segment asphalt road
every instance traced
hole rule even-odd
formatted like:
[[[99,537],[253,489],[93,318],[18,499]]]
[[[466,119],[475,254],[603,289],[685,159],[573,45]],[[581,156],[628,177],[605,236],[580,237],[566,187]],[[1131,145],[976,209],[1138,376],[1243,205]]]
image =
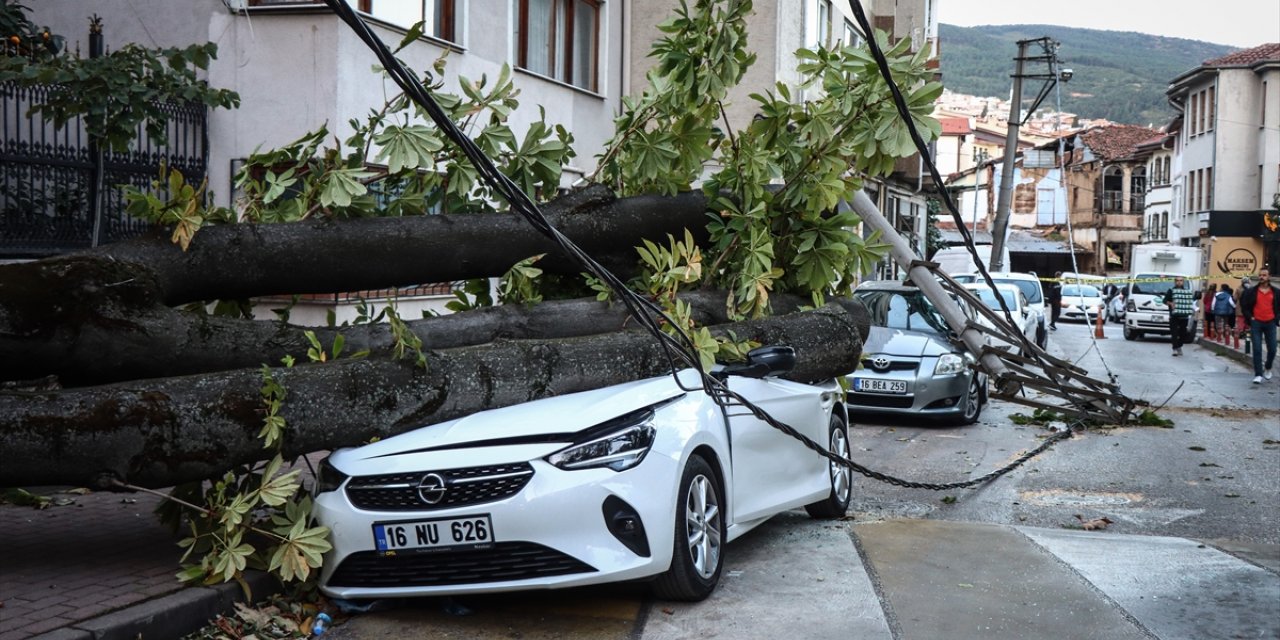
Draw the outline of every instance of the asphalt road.
[[[902,488],[858,477],[850,519],[813,522],[801,512],[784,513],[727,547],[723,581],[708,601],[692,604],[653,601],[641,585],[447,599],[410,599],[388,603],[393,609],[347,619],[328,635],[335,640],[377,638],[602,638],[653,640],[705,638],[982,638],[988,640],[1042,638],[1207,638],[1280,637],[1280,546],[1280,483],[1280,379],[1254,387],[1248,367],[1193,346],[1172,358],[1168,341],[1127,342],[1113,325],[1095,346],[1089,327],[1063,323],[1050,340],[1050,351],[1105,377],[1108,367],[1127,395],[1163,407],[1160,414],[1175,421],[1174,428],[1136,427],[1090,431],[1061,443],[1017,470],[979,488],[944,492]],[[995,400],[977,425],[961,427],[856,418],[850,435],[854,459],[878,471],[916,481],[947,482],[982,475],[1037,445],[1048,432],[1043,426],[1015,426],[1008,417],[1031,409]],[[1079,531],[1075,515],[1113,520],[1107,532]]]
[[[858,482],[853,514],[860,520],[912,517],[1046,527],[1071,526],[1077,513],[1087,519],[1105,516],[1116,522],[1110,530],[1127,533],[1245,540],[1274,544],[1280,541],[1280,377],[1262,385],[1252,385],[1250,368],[1195,346],[1184,347],[1183,357],[1174,357],[1168,340],[1125,341],[1117,324],[1106,327],[1107,339],[1093,341],[1092,328],[1063,322],[1050,338],[1050,353],[1077,362],[1095,375],[1114,374],[1123,393],[1156,406],[1166,403],[1158,414],[1174,421],[1174,428],[1136,427],[1091,431],[1058,444],[1044,454],[1002,478],[978,488],[945,492],[900,488],[867,479]],[[1042,426],[1016,426],[1008,419],[1012,413],[1032,414],[1031,408],[994,400],[974,426],[907,425],[888,418],[855,417],[851,439],[854,457],[868,467],[910,480],[940,483],[967,479],[1000,467],[1048,433]]]

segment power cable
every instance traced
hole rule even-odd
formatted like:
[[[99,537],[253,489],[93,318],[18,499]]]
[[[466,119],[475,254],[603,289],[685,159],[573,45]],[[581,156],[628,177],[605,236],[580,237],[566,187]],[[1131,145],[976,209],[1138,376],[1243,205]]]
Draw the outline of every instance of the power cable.
[[[797,440],[832,463],[840,464],[871,478],[902,486],[939,490],[972,486],[1001,476],[1042,452],[1056,442],[1070,436],[1075,429],[1068,429],[1049,438],[1005,467],[968,481],[945,484],[915,483],[877,472],[836,454],[777,419],[727,386],[724,382],[703,369],[692,340],[660,307],[630,289],[618,278],[550,224],[533,201],[493,164],[466,134],[460,130],[432,97],[426,86],[403,65],[344,0],[324,0],[327,4],[374,53],[388,74],[414,103],[423,109],[445,136],[458,145],[481,177],[521,216],[613,291],[634,319],[659,341],[678,386],[685,391],[703,391],[727,414],[728,407],[741,407],[759,420]],[[694,369],[701,378],[702,388],[686,387],[677,373],[684,368]],[[675,330],[674,336],[664,332],[660,326],[663,321]],[[930,160],[929,165],[936,178],[938,172]],[[890,86],[900,99],[897,89],[890,79]],[[880,53],[882,71],[888,72]],[[919,137],[912,126],[913,136]]]

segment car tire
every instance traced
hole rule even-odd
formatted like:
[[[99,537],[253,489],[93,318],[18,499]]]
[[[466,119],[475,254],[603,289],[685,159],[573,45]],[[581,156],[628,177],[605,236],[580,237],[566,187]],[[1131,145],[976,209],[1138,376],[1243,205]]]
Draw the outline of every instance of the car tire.
[[[1047,346],[1048,330],[1042,325],[1037,328],[1036,337],[1036,345],[1042,350],[1046,350]]]
[[[1141,340],[1143,335],[1142,332],[1136,331],[1131,329],[1129,325],[1126,324],[1123,330],[1123,335],[1125,339],[1130,341]]]
[[[830,494],[822,500],[806,505],[805,509],[811,518],[826,519],[843,517],[847,512],[851,499],[851,468],[828,460]],[[828,444],[830,452],[844,458],[849,458],[850,450],[847,425],[839,413],[833,411],[830,421]]]
[[[964,399],[964,408],[960,416],[956,422],[961,425],[970,425],[977,422],[981,414],[984,405],[983,398],[983,392],[979,380],[979,376],[975,374],[972,378]]]
[[[701,601],[710,595],[718,584],[723,564],[723,548],[726,529],[725,524],[723,492],[718,477],[708,463],[700,456],[692,455],[686,465],[681,479],[676,508],[672,560],[668,571],[658,576],[652,584],[653,594],[660,599],[680,601]]]

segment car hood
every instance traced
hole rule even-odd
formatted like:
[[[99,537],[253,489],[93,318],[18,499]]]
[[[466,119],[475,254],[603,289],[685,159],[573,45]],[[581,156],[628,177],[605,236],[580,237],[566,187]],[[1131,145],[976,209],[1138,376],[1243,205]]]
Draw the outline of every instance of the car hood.
[[[936,333],[872,326],[863,347],[864,356],[879,354],[906,357],[937,356],[956,351],[944,338]]]
[[[458,450],[470,447],[516,447],[550,451],[558,450],[573,440],[573,434],[625,414],[684,394],[670,375],[538,400],[507,407],[479,412],[461,418],[426,426],[364,446],[335,452],[330,459],[335,467],[347,474],[392,473],[410,459],[436,453],[457,456]],[[700,386],[695,372],[681,371],[681,380],[688,386]]]

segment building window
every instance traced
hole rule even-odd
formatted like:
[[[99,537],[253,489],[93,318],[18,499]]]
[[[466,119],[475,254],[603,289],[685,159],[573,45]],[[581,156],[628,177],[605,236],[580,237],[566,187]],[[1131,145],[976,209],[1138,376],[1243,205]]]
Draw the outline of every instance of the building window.
[[[832,39],[832,20],[833,10],[831,0],[815,0],[816,7],[813,16],[807,27],[809,46],[815,49],[830,46]]]
[[[1195,136],[1196,108],[1197,100],[1195,95],[1191,95],[1188,102],[1187,134],[1189,138]]]
[[[1207,108],[1207,131],[1212,131],[1215,127],[1214,123],[1216,112],[1216,88],[1210,87],[1207,92],[1206,98]]]
[[[458,12],[456,6],[459,0],[359,0],[357,8],[360,11],[385,22],[407,28],[419,22],[424,22],[423,32],[433,37],[457,43],[458,30],[457,25]]]
[[[1213,178],[1213,167],[1210,167],[1205,170],[1205,182],[1204,186],[1205,196],[1205,210],[1213,210],[1213,195],[1214,191]]]
[[[852,22],[845,18],[843,25],[843,34],[842,45],[847,46],[856,47],[861,45],[861,40],[859,35]],[[1264,84],[1264,94],[1265,92],[1265,82]]]
[[[1203,91],[1198,94],[1199,105],[1198,110],[1198,120],[1197,131],[1202,134],[1206,132],[1205,118],[1206,114],[1206,92]]]
[[[597,88],[600,12],[600,2],[596,0],[519,0],[518,41],[518,64],[522,68],[593,92]]]
[[[1267,81],[1262,81],[1262,92],[1260,108],[1260,117],[1259,126],[1264,127],[1266,122],[1267,102],[1267,93],[1268,85]]]

